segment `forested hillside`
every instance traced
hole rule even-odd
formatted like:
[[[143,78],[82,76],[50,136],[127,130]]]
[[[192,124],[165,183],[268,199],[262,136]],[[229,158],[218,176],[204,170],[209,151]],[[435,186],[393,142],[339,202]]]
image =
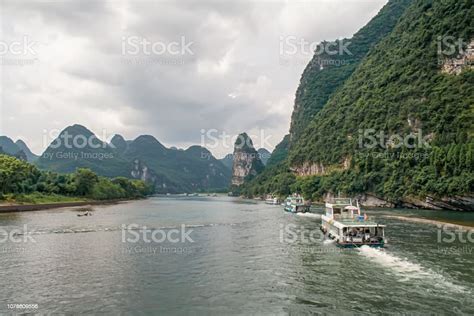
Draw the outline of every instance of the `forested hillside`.
[[[455,203],[464,204],[462,196],[471,196],[474,189],[474,146],[473,142],[474,102],[474,73],[472,69],[472,51],[468,47],[474,36],[474,15],[473,2],[469,0],[453,1],[416,0],[406,11],[392,32],[371,50],[347,81],[336,92],[305,128],[303,133],[291,146],[287,167],[280,169],[278,177],[286,179],[291,190],[297,190],[314,199],[320,199],[325,194],[371,194],[397,205],[438,206],[436,200],[451,200],[457,196]],[[260,193],[268,184],[264,181],[247,184],[248,193]],[[455,72],[444,71],[453,60],[461,60],[465,63]],[[462,46],[453,44],[461,42]]]
[[[412,0],[390,0],[370,22],[356,33],[352,38],[339,40],[332,43],[326,42],[321,43],[312,59],[303,72],[300,83],[296,93],[294,109],[291,122],[290,133],[292,142],[297,141],[304,130],[326,103],[331,95],[339,88],[354,71],[362,59],[366,56],[367,52],[383,38],[391,32],[399,19]]]
[[[37,165],[40,169],[53,171],[61,173],[73,173],[78,168],[87,168],[102,176],[109,177],[124,177],[143,180],[153,185],[158,193],[175,193],[205,191],[225,188],[229,187],[231,171],[227,168],[206,149],[199,146],[193,146],[185,150],[167,148],[154,137],[149,135],[142,135],[131,141],[126,141],[121,135],[115,135],[109,143],[100,140],[88,129],[80,125],[66,127],[50,145],[38,160]]]

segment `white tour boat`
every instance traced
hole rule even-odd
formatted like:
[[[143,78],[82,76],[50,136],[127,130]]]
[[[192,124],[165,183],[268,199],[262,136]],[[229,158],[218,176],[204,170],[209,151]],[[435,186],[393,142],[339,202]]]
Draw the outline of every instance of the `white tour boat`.
[[[306,205],[304,199],[299,195],[291,195],[293,196],[288,196],[284,204],[284,210],[288,212],[295,213],[304,213],[308,212],[310,208],[309,205]]]
[[[326,204],[326,214],[321,216],[322,221],[321,230],[330,238],[335,240],[338,246],[345,247],[359,247],[365,245],[373,247],[384,247],[386,241],[384,233],[385,226],[369,220],[366,214],[362,215],[358,203],[354,206],[351,198],[336,198]]]
[[[279,205],[279,201],[278,198],[270,195],[265,199],[265,203],[267,204],[274,205]]]

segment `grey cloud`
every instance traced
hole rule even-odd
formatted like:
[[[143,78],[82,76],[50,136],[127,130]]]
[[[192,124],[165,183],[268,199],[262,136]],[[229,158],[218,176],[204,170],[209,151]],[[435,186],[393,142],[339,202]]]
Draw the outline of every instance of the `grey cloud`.
[[[200,129],[215,129],[232,134],[263,128],[274,136],[273,145],[287,132],[295,93],[303,68],[311,56],[295,56],[301,60],[296,66],[280,66],[279,61],[279,36],[294,35],[316,41],[351,35],[367,22],[386,1],[338,1],[295,2],[251,1],[70,1],[2,1],[3,36],[11,37],[26,33],[46,44],[40,51],[39,64],[33,67],[11,67],[4,70],[2,109],[7,114],[0,118],[4,131],[0,131],[13,137],[21,136],[30,140],[37,153],[44,147],[39,135],[44,128],[59,128],[76,123],[84,124],[95,131],[105,128],[133,139],[141,133],[152,134],[164,143],[179,147],[200,142]],[[193,55],[178,56],[179,65],[160,65],[172,56],[122,56],[122,40],[128,36],[136,36],[163,42],[177,41],[183,36],[192,43]],[[6,117],[29,121],[20,126]],[[223,155],[227,149],[213,149],[213,152]]]

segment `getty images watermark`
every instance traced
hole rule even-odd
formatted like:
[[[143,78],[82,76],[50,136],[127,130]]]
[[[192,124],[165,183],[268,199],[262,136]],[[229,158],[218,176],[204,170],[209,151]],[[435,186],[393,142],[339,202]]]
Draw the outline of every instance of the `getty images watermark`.
[[[123,225],[121,226],[122,234],[122,243],[131,244],[133,246],[124,247],[122,252],[129,254],[155,254],[159,253],[164,254],[183,254],[192,253],[192,248],[180,246],[195,242],[190,235],[194,232],[183,224],[179,228],[159,229],[154,229],[136,224]],[[173,245],[171,246],[163,246],[164,243]],[[152,246],[156,244],[160,245],[158,247]]]
[[[360,129],[358,132],[359,138],[358,136],[359,148],[365,148],[370,149],[378,147],[383,149],[390,148],[402,148],[402,147],[411,149],[416,148],[431,148],[429,141],[431,137],[429,134],[424,136],[422,130],[418,129],[416,133],[411,132],[405,135],[397,134],[389,134],[382,130],[378,131],[374,129]]]

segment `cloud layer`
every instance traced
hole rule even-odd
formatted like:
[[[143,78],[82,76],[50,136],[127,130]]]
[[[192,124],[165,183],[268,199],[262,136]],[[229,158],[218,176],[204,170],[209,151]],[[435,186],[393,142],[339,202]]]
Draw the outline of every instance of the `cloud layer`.
[[[185,147],[203,142],[216,155],[221,157],[232,150],[202,135],[235,135],[244,131],[253,136],[255,145],[273,148],[288,131],[294,96],[302,72],[311,55],[299,50],[296,54],[282,55],[281,40],[291,36],[311,42],[349,37],[370,20],[387,0],[322,0],[306,2],[243,1],[239,2],[209,1],[93,1],[5,1],[0,4],[2,53],[1,77],[0,134],[23,139],[39,154],[46,146],[51,132],[76,123],[86,125],[100,136],[120,133],[131,140],[141,134],[151,134],[168,146]],[[16,48],[24,46],[27,41],[34,48],[18,54]],[[144,41],[149,43],[147,47],[136,44]],[[262,132],[266,141],[259,139]],[[183,53],[175,54],[182,47]]]

